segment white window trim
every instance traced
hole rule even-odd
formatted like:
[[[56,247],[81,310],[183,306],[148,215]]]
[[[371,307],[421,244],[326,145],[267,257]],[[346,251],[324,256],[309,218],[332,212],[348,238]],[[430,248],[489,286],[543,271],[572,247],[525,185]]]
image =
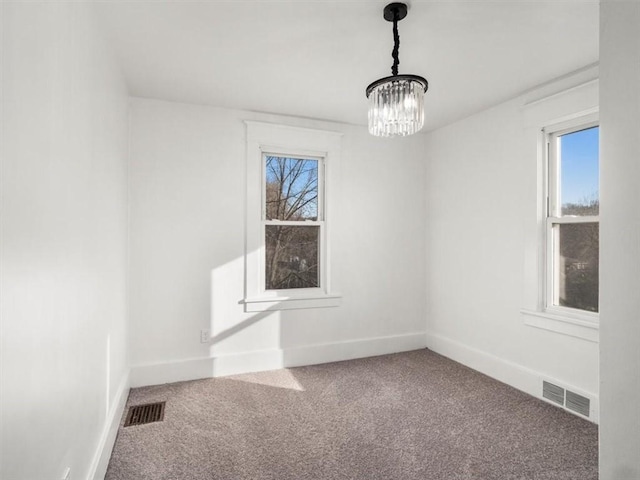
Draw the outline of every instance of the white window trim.
[[[261,147],[262,152],[261,169],[261,190],[262,228],[261,237],[265,239],[266,225],[319,226],[319,257],[321,261],[319,267],[319,279],[320,287],[314,288],[305,288],[273,290],[266,290],[266,269],[264,263],[265,258],[263,252],[261,258],[260,277],[260,297],[276,297],[284,299],[292,297],[300,298],[304,297],[313,298],[327,293],[329,278],[327,274],[327,242],[325,212],[326,183],[325,166],[325,152],[311,152],[289,151],[278,149],[263,150],[269,147]],[[264,202],[266,194],[266,159],[267,155],[315,160],[318,162],[318,204],[318,221],[305,220],[304,222],[296,221],[266,220],[266,206]]]
[[[245,291],[244,306],[246,312],[253,312],[305,308],[337,307],[341,302],[341,295],[333,291],[331,285],[331,253],[330,226],[336,201],[335,197],[338,191],[340,155],[341,133],[251,121],[247,121],[246,187]],[[264,154],[269,154],[322,160],[322,173],[319,165],[319,175],[323,175],[323,186],[320,199],[323,216],[320,243],[320,287],[282,290],[265,290],[265,255],[264,238],[266,221],[264,217]],[[308,222],[315,225],[321,222]]]
[[[538,306],[537,310],[522,309],[521,313],[525,315],[524,322],[527,325],[580,338],[597,343],[599,339],[599,314],[573,308],[554,305],[551,300],[553,296],[551,276],[555,272],[552,264],[553,260],[551,253],[552,246],[551,224],[562,223],[585,223],[589,221],[599,221],[599,217],[550,217],[549,212],[555,211],[555,205],[550,204],[556,196],[551,195],[551,189],[557,188],[553,183],[557,176],[550,176],[551,161],[550,137],[599,125],[598,112],[586,114],[558,123],[552,124],[542,128],[540,137],[543,147],[539,150],[543,157],[540,163],[542,167],[543,189],[541,196],[541,209],[543,213],[543,220],[540,224],[539,240],[540,244],[540,252]]]
[[[557,315],[547,312],[523,309],[519,312],[524,315],[524,324],[530,326],[586,340],[595,343],[599,343],[599,324],[576,318],[567,317],[566,314],[561,315]]]

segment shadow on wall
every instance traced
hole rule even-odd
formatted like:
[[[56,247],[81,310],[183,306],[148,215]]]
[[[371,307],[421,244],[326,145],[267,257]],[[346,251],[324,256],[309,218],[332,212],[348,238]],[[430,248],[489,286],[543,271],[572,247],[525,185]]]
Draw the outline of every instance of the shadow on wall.
[[[285,365],[281,345],[281,311],[244,312],[244,265],[245,259],[243,255],[211,270],[210,301],[211,308],[209,322],[206,328],[211,332],[208,355],[213,359],[213,376],[222,376],[247,371],[268,370],[281,368]]]
[[[316,320],[322,320],[331,315],[331,308],[293,309],[288,304],[286,310],[277,310],[279,304],[270,304],[269,310],[254,312],[244,312],[244,257],[233,260],[211,270],[210,300],[211,304],[210,318],[206,327],[211,334],[208,344],[208,356],[213,359],[213,376],[220,376],[243,372],[271,370],[313,362],[322,363],[324,357],[316,352],[313,347],[326,347],[322,344],[309,345],[308,338],[305,345],[312,350],[305,349],[304,354],[297,349],[300,331],[313,335],[305,326],[317,325]],[[332,324],[324,321],[323,325]]]
[[[266,311],[264,312],[259,312],[255,314],[250,318],[219,332],[211,337],[210,344],[213,346],[233,336],[239,332],[278,312],[270,311]],[[241,300],[238,304],[244,304]]]

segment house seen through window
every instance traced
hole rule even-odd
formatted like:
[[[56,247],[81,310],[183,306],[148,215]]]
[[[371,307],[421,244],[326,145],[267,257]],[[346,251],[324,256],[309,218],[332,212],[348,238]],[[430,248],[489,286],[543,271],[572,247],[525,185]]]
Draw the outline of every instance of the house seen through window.
[[[569,308],[589,312],[598,312],[599,276],[599,130],[596,124],[588,124],[549,134],[549,186],[547,227],[547,307]]]

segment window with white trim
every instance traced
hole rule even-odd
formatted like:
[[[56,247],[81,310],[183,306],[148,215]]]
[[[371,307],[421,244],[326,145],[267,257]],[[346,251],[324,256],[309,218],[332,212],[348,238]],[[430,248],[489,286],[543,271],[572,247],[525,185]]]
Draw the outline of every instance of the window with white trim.
[[[264,282],[265,290],[285,290],[307,288],[319,288],[324,283],[322,277],[325,256],[321,249],[324,244],[324,159],[320,157],[314,158],[267,153],[263,153],[263,216],[265,247]]]
[[[547,211],[545,229],[546,272],[545,277],[545,305],[547,313],[597,320],[599,286],[599,128],[596,121],[585,123],[583,119],[582,123],[565,124],[545,129],[547,144]]]
[[[245,255],[246,269],[244,306],[246,312],[306,308],[339,306],[341,295],[332,290],[330,222],[338,200],[341,133],[258,122],[247,121],[246,251]]]

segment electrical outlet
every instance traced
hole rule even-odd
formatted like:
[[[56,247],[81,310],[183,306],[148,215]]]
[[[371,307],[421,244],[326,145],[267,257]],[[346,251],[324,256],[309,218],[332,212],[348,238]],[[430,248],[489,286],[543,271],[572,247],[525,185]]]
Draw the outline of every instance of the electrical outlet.
[[[61,480],[71,480],[71,478],[70,474],[71,470],[70,467],[67,467],[64,472],[61,478]]]
[[[202,343],[209,343],[210,339],[210,331],[208,330],[201,330],[200,337],[201,344]]]

